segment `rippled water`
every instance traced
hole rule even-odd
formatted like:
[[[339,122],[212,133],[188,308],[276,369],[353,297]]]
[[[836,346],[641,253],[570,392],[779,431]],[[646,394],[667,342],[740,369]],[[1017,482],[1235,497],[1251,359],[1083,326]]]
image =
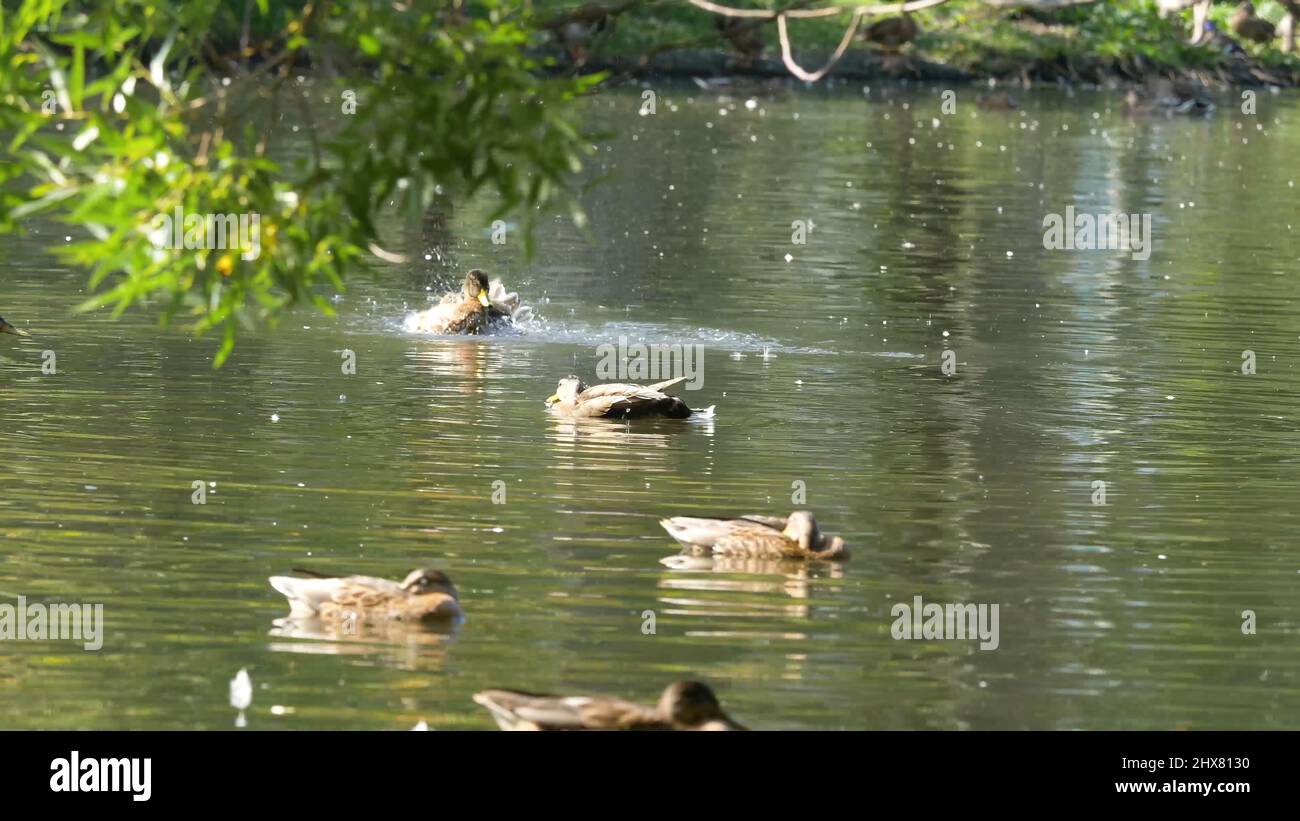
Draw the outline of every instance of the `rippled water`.
[[[1124,115],[1117,95],[1055,91],[1024,95],[1020,112],[979,112],[962,89],[956,116],[941,115],[939,89],[729,90],[659,87],[658,114],[639,117],[640,88],[605,93],[590,102],[591,125],[615,132],[592,165],[586,234],[559,219],[541,224],[535,261],[522,261],[516,236],[496,247],[483,228],[489,202],[460,208],[446,236],[390,223],[416,261],[355,282],[331,320],[300,310],[274,330],[246,335],[223,371],[209,367],[215,341],[157,329],[154,313],[74,315],[87,277],[60,267],[39,249],[70,230],[49,224],[34,238],[0,237],[0,313],[35,337],[0,336],[0,595],[103,603],[108,636],[98,653],[69,642],[0,642],[0,714],[6,727],[229,728],[228,682],[244,666],[255,683],[249,728],[490,728],[470,694],[484,687],[613,692],[650,701],[667,682],[688,674],[710,681],[735,718],[756,728],[1296,728],[1300,560],[1296,357],[1300,323],[1293,159],[1300,148],[1298,97],[1261,95],[1258,117],[1239,115],[1228,97],[1209,120]],[[423,563],[443,567],[457,583],[469,618],[452,634],[392,630],[348,640],[276,628],[287,608],[265,579],[298,566],[397,577]],[[703,388],[681,394],[693,405],[718,405],[714,421],[573,424],[548,418],[541,402],[569,371],[594,380],[599,345],[619,338],[705,345]],[[846,565],[739,562],[676,572],[659,563],[677,549],[656,522],[663,515],[788,512],[796,481],[825,529],[843,535],[855,553]],[[411,337],[400,321],[472,265],[504,278],[540,316],[527,335],[466,340]],[[1146,262],[1113,252],[1044,251],[1041,220],[1067,207],[1153,214],[1156,246]],[[924,600],[1000,604],[1000,647],[891,639],[892,604]],[[193,481],[215,482],[205,506],[191,504]],[[812,221],[806,246],[790,242],[794,220]],[[57,352],[58,374],[41,375],[44,349]],[[356,376],[341,373],[342,350],[357,352]],[[1256,352],[1258,373],[1242,375],[1242,351]],[[942,351],[955,351],[957,374],[940,373]],[[1255,611],[1258,633],[1244,636],[1242,610]],[[1095,480],[1106,482],[1106,505],[1093,505]]]

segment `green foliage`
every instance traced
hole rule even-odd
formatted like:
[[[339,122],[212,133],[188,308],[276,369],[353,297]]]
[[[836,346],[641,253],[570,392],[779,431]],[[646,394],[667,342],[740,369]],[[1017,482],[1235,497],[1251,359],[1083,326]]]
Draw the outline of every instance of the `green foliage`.
[[[454,199],[486,191],[499,205],[491,218],[518,210],[529,230],[541,206],[559,201],[581,219],[568,183],[590,145],[572,121],[570,103],[600,79],[548,77],[527,51],[538,39],[525,7],[503,0],[435,4],[435,10],[384,0],[290,4],[260,0],[250,5],[246,37],[243,5],[211,0],[159,3],[154,0],[21,0],[0,9],[0,230],[18,230],[33,217],[53,218],[86,228],[94,239],[60,248],[69,261],[88,268],[94,293],[82,308],[160,302],[167,320],[178,313],[191,317],[195,330],[221,329],[218,365],[230,354],[238,325],[272,318],[287,305],[307,299],[329,314],[324,288],[342,289],[346,276],[364,266],[370,247],[383,247],[375,217],[390,201],[418,213],[440,195]],[[155,242],[160,216],[180,206],[185,214],[259,214],[262,253],[244,260],[238,250],[160,248]],[[308,156],[286,160],[274,148],[282,111],[300,122],[312,141]],[[297,75],[327,65],[349,78],[335,89],[308,94]],[[355,94],[355,114],[341,114],[339,91]]]

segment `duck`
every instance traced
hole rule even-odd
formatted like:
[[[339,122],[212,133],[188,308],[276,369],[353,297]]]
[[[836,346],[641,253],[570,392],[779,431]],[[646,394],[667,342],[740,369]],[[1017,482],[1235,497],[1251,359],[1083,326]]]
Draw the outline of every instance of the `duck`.
[[[1203,26],[1204,34],[1200,42],[1229,56],[1243,58],[1247,57],[1245,50],[1236,40],[1218,28],[1214,22],[1207,20]]]
[[[671,731],[746,730],[724,712],[711,688],[699,681],[683,680],[669,685],[653,707],[615,697],[600,695],[550,695],[503,689],[484,690],[474,695],[473,700],[488,710],[502,730],[524,731],[575,730],[657,730]]]
[[[647,386],[618,383],[610,383],[588,386],[577,376],[571,375],[560,380],[555,394],[546,399],[546,403],[553,414],[568,418],[607,418],[620,419],[644,416],[661,416],[671,418],[688,418],[695,412],[681,399],[663,392],[688,378],[684,376]],[[707,415],[713,411],[711,407],[702,412]]]
[[[760,27],[766,20],[756,21],[720,16],[715,20],[718,31],[741,57],[741,65],[748,67],[763,56],[765,44]]]
[[[29,333],[12,325],[2,317],[0,317],[0,333],[5,333],[15,335],[21,337],[30,337]]]
[[[1018,108],[1018,101],[1008,91],[999,91],[990,93],[977,98],[976,103],[979,108],[986,110],[1013,110]]]
[[[619,14],[632,4],[630,0],[619,7],[609,7],[596,3],[590,3],[565,14],[560,18],[544,23],[544,27],[550,31],[553,41],[564,50],[573,64],[580,66],[586,63],[590,55],[590,45],[599,37],[612,31]]]
[[[457,591],[449,578],[443,571],[432,568],[421,568],[412,571],[400,582],[365,576],[334,577],[301,570],[296,571],[313,577],[309,578],[274,576],[269,578],[270,585],[287,598],[291,608],[290,618],[319,619],[326,621],[373,622],[395,621],[410,622],[445,621],[463,617]]]
[[[1131,89],[1126,93],[1123,104],[1124,113],[1135,115],[1148,114],[1159,111],[1167,115],[1178,114],[1194,116],[1207,116],[1215,110],[1215,105],[1208,95],[1208,88],[1194,81],[1173,81],[1162,78],[1149,81],[1142,90]]]
[[[706,550],[716,555],[784,559],[845,560],[850,555],[841,537],[822,534],[812,513],[808,511],[795,511],[785,518],[750,514],[736,518],[671,517],[660,521],[661,526],[678,542],[689,550]]]
[[[1230,21],[1231,28],[1239,37],[1258,43],[1265,44],[1269,43],[1275,38],[1276,32],[1274,24],[1257,15],[1253,2],[1240,3]]]
[[[919,27],[909,12],[904,11],[901,16],[884,18],[869,25],[862,36],[864,40],[884,47],[890,50],[897,51],[904,45],[914,41],[920,32]]]
[[[408,323],[409,329],[421,332],[440,334],[478,334],[485,330],[492,318],[490,312],[492,305],[489,295],[489,285],[487,277],[481,270],[474,269],[467,272],[460,291],[445,295],[437,305],[414,316]]]

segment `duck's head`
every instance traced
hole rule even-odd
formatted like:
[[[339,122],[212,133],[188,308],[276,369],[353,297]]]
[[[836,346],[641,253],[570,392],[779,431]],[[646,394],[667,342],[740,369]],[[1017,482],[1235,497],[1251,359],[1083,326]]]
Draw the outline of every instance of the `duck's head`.
[[[546,400],[546,404],[550,405],[559,402],[570,404],[576,403],[578,395],[587,388],[577,376],[571,375],[560,380],[555,393]]]
[[[703,727],[707,725],[710,729],[745,729],[730,718],[722,709],[714,693],[707,685],[697,681],[684,680],[673,683],[665,690],[658,703],[658,710],[662,716],[671,720],[674,724],[690,727]]]
[[[29,337],[28,333],[13,326],[1,317],[0,318],[0,333],[6,333],[16,335],[22,337]]]
[[[432,568],[422,568],[413,571],[403,580],[402,587],[405,591],[413,595],[426,595],[432,593],[443,593],[457,599],[458,594],[449,577],[443,571]]]
[[[796,511],[790,515],[783,533],[786,537],[796,541],[804,550],[814,550],[820,545],[822,538],[813,514],[807,511]]]
[[[467,299],[477,300],[484,308],[490,307],[489,290],[489,284],[487,276],[480,269],[473,269],[466,274],[462,290]]]

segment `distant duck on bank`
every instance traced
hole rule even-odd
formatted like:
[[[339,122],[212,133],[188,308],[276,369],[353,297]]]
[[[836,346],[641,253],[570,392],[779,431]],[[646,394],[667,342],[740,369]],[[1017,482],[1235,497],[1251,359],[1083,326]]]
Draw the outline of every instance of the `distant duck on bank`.
[[[768,21],[762,20],[749,20],[724,16],[720,16],[715,19],[718,30],[731,46],[741,57],[741,65],[748,67],[761,58],[765,49],[765,43],[760,27]]]
[[[901,16],[884,18],[871,24],[865,31],[862,36],[865,41],[883,47],[888,50],[897,51],[903,46],[914,41],[921,31],[910,12],[904,11]]]
[[[1241,2],[1230,20],[1231,29],[1240,37],[1257,43],[1266,44],[1272,42],[1276,35],[1276,30],[1274,24],[1256,14],[1256,10],[1252,2]]]

